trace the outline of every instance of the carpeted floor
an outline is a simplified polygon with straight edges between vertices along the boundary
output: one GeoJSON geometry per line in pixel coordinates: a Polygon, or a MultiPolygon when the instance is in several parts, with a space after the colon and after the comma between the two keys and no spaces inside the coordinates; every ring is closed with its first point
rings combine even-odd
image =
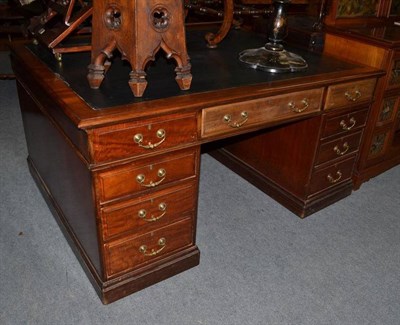
{"type": "Polygon", "coordinates": [[[14,80],[0,81],[0,201],[0,325],[29,324],[70,324],[207,325],[287,325],[322,325],[326,324],[371,325],[400,325],[400,167],[396,167],[366,183],[349,197],[305,219],[301,220],[274,201],[207,155],[202,156],[197,236],[197,242],[202,254],[199,266],[107,306],[102,305],[90,283],[68,245],[29,174],[26,162],[27,153],[14,80]]]}

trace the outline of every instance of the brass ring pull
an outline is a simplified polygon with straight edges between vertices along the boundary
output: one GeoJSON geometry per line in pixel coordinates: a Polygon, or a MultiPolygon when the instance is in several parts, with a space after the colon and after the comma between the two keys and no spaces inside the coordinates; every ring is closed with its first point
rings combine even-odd
{"type": "Polygon", "coordinates": [[[339,169],[336,173],[336,178],[335,178],[330,174],[327,175],[327,180],[332,184],[336,183],[342,178],[342,174],[340,170],[339,169]]]}
{"type": "Polygon", "coordinates": [[[351,117],[349,121],[351,124],[348,126],[346,122],[343,119],[340,123],[340,127],[341,126],[343,130],[350,130],[356,125],[356,121],[354,117],[351,117]]]}
{"type": "Polygon", "coordinates": [[[141,186],[149,188],[155,187],[159,185],[159,184],[163,182],[166,176],[166,170],[162,168],[160,168],[157,173],[157,176],[162,179],[155,182],[154,181],[150,181],[150,182],[146,184],[144,183],[145,179],[145,175],[144,174],[140,174],[136,176],[136,180],[141,186]]]}
{"type": "Polygon", "coordinates": [[[351,101],[355,102],[354,101],[358,100],[361,96],[361,92],[358,90],[356,90],[353,95],[348,91],[345,92],[345,96],[347,100],[351,101]]]}
{"type": "Polygon", "coordinates": [[[304,111],[309,107],[309,103],[307,98],[303,98],[301,102],[303,106],[304,107],[300,108],[296,107],[296,103],[292,101],[288,103],[288,105],[291,111],[298,113],[300,113],[304,111]]]}
{"type": "Polygon", "coordinates": [[[167,211],[166,212],[167,207],[166,203],[162,202],[163,203],[160,203],[158,207],[161,212],[163,213],[159,214],[161,215],[155,216],[152,214],[150,218],[146,218],[147,215],[147,211],[144,209],[139,210],[138,213],[138,217],[143,220],[147,222],[154,222],[160,219],[165,215],[167,211]]]}
{"type": "Polygon", "coordinates": [[[335,153],[339,156],[341,156],[348,152],[348,151],[350,148],[349,144],[346,142],[342,144],[342,146],[343,150],[340,150],[339,145],[336,145],[333,149],[335,153]]]}
{"type": "Polygon", "coordinates": [[[158,246],[160,246],[161,247],[157,250],[153,248],[149,253],[147,245],[141,245],[139,248],[139,252],[143,254],[145,256],[154,256],[160,253],[166,246],[166,239],[164,238],[160,238],[158,241],[158,246]]]}
{"type": "Polygon", "coordinates": [[[224,123],[227,123],[230,127],[235,128],[239,128],[245,124],[247,122],[248,118],[248,114],[246,111],[242,111],[241,114],[241,116],[242,120],[233,122],[231,121],[232,119],[231,115],[229,114],[224,115],[223,119],[224,123]]]}
{"type": "Polygon", "coordinates": [[[140,133],[136,134],[133,138],[134,142],[138,144],[138,146],[143,148],[146,149],[153,149],[157,147],[161,144],[166,140],[166,131],[163,129],[159,129],[156,133],[157,138],[161,139],[159,142],[155,143],[154,144],[149,141],[145,146],[143,143],[144,138],[143,135],[140,133]]]}

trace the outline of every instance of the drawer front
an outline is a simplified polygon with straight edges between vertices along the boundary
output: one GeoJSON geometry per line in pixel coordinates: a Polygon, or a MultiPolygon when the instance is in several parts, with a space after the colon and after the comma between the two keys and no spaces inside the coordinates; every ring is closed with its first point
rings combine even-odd
{"type": "Polygon", "coordinates": [[[368,108],[360,110],[337,116],[326,116],[324,122],[322,137],[323,138],[334,135],[349,133],[353,131],[361,128],[365,126],[367,120],[368,114],[368,108]]]}
{"type": "Polygon", "coordinates": [[[195,207],[197,195],[196,187],[193,183],[185,186],[176,187],[154,194],[150,194],[125,204],[115,205],[108,207],[102,208],[103,239],[106,241],[118,235],[129,233],[148,232],[176,221],[183,217],[186,213],[195,211],[195,207]]]}
{"type": "Polygon", "coordinates": [[[157,120],[144,123],[131,123],[99,129],[94,131],[92,137],[92,154],[94,162],[105,162],[127,158],[134,156],[138,156],[189,143],[196,141],[197,137],[197,124],[195,116],[191,116],[183,118],[165,118],[161,121],[157,120]]]}
{"type": "Polygon", "coordinates": [[[105,245],[106,272],[109,277],[118,275],[134,269],[146,263],[151,262],[160,257],[166,256],[167,254],[179,249],[186,247],[193,243],[193,231],[192,217],[186,219],[149,233],[122,241],[115,242],[105,245]]]}
{"type": "Polygon", "coordinates": [[[351,178],[356,157],[354,156],[337,164],[336,164],[323,168],[317,168],[314,172],[312,176],[310,186],[310,190],[311,194],[324,190],[339,184],[351,178]]]}
{"type": "Polygon", "coordinates": [[[158,156],[147,159],[143,159],[124,166],[103,172],[99,172],[95,177],[100,203],[108,202],[118,198],[123,198],[137,194],[143,191],[162,188],[163,186],[180,180],[192,178],[196,176],[198,156],[197,151],[185,151],[178,154],[171,154],[167,156],[158,156]]]}
{"type": "Polygon", "coordinates": [[[361,140],[362,131],[358,131],[349,135],[344,136],[331,141],[325,141],[321,143],[318,155],[316,161],[316,165],[317,165],[352,154],[358,151],[361,140]]]}
{"type": "Polygon", "coordinates": [[[373,96],[376,82],[376,79],[367,79],[361,81],[353,82],[330,86],[328,89],[325,106],[325,110],[333,109],[346,106],[347,105],[353,105],[360,102],[371,101],[373,96]]]}
{"type": "Polygon", "coordinates": [[[322,98],[323,88],[312,90],[299,92],[248,101],[240,103],[230,104],[207,108],[202,110],[201,129],[201,136],[204,138],[229,133],[234,134],[240,130],[289,118],[308,114],[320,110],[322,98]]]}

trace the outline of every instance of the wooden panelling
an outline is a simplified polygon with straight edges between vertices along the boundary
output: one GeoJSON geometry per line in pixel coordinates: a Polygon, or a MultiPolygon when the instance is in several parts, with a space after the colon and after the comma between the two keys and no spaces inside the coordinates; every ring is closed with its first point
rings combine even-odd
{"type": "Polygon", "coordinates": [[[325,38],[324,53],[352,61],[356,61],[363,64],[378,68],[382,68],[383,60],[388,56],[388,52],[386,49],[368,44],[364,42],[348,39],[331,34],[327,33],[325,38]]]}

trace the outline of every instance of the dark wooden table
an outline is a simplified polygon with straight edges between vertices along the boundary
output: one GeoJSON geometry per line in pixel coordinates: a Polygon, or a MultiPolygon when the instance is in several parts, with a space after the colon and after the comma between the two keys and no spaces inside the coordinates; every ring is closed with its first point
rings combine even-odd
{"type": "MultiPolygon", "coordinates": [[[[217,49],[208,49],[203,40],[203,31],[188,32],[188,51],[191,58],[193,81],[190,91],[181,91],[174,80],[174,65],[161,57],[148,68],[148,88],[142,98],[135,98],[127,83],[130,67],[116,58],[99,90],[91,90],[86,79],[89,53],[67,53],[60,64],[46,49],[29,44],[13,44],[12,63],[15,71],[29,154],[28,161],[32,174],[71,245],[104,303],[109,303],[194,266],[199,263],[199,250],[196,244],[196,225],[201,149],[210,143],[218,148],[231,138],[230,145],[251,139],[255,136],[273,134],[274,147],[265,146],[256,140],[257,150],[266,164],[274,166],[278,178],[273,181],[286,206],[303,216],[305,210],[321,208],[350,193],[352,172],[377,77],[382,73],[378,70],[347,63],[324,56],[298,51],[309,63],[309,69],[303,73],[274,75],[249,69],[239,64],[237,56],[241,50],[261,46],[265,40],[256,35],[233,30],[217,49]]],[[[267,180],[260,167],[243,161],[247,168],[267,180]]],[[[241,156],[239,149],[230,154],[241,156]]]]}

